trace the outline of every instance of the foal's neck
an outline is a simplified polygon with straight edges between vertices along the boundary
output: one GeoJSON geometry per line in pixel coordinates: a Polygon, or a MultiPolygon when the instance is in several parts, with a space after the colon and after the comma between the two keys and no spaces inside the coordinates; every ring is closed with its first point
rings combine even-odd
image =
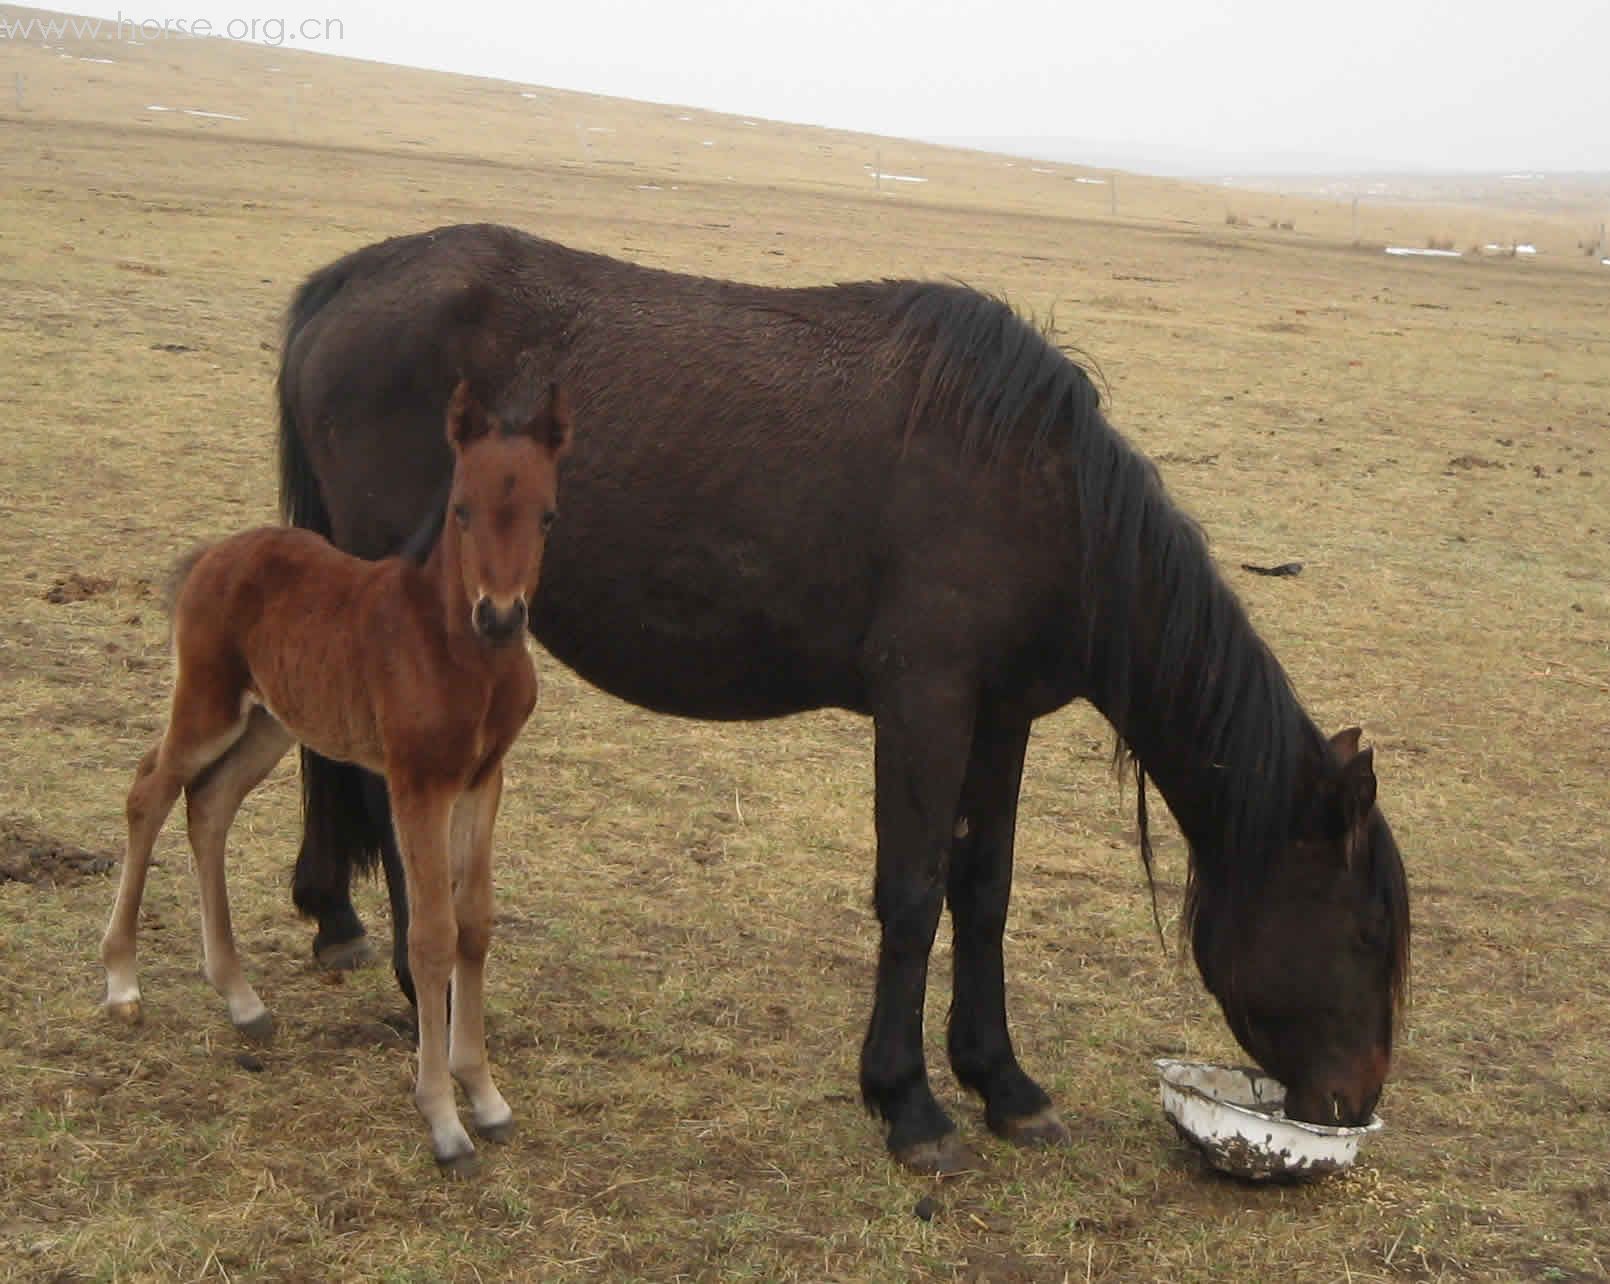
{"type": "Polygon", "coordinates": [[[475,636],[471,619],[471,607],[460,570],[460,541],[458,527],[449,515],[435,544],[420,570],[420,574],[431,587],[439,616],[440,627],[451,643],[473,643],[477,652],[491,650],[481,645],[475,636]]]}

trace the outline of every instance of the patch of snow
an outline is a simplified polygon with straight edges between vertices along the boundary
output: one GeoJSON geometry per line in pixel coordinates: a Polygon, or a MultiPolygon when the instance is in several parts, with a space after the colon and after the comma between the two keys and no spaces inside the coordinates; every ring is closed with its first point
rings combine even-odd
{"type": "Polygon", "coordinates": [[[1053,174],[1057,171],[1047,168],[1035,167],[1031,167],[1031,172],[1039,174],[1053,174]]]}
{"type": "Polygon", "coordinates": [[[615,132],[614,128],[608,127],[591,126],[587,128],[587,132],[592,133],[611,134],[615,132]]]}
{"type": "Polygon", "coordinates": [[[701,145],[705,147],[714,147],[714,140],[702,140],[701,145]]]}
{"type": "Polygon", "coordinates": [[[184,109],[184,114],[194,117],[240,121],[244,121],[246,117],[238,115],[205,111],[196,109],[184,109]]]}
{"type": "Polygon", "coordinates": [[[1080,184],[1106,185],[1107,180],[1098,178],[1079,176],[1073,181],[1080,184]]]}
{"type": "Polygon", "coordinates": [[[153,112],[169,112],[175,110],[172,108],[159,105],[148,105],[146,109],[153,112]]]}
{"type": "Polygon", "coordinates": [[[659,185],[649,184],[640,184],[636,186],[636,190],[651,191],[658,191],[663,189],[659,185]]]}
{"type": "Polygon", "coordinates": [[[536,93],[522,91],[519,96],[523,99],[528,100],[534,100],[539,97],[536,93]]]}
{"type": "Polygon", "coordinates": [[[108,58],[91,58],[85,57],[78,60],[93,63],[102,64],[115,65],[115,60],[108,58]]]}
{"type": "Polygon", "coordinates": [[[1401,247],[1386,247],[1385,254],[1401,256],[1455,257],[1463,257],[1460,251],[1423,248],[1401,247]]]}
{"type": "Polygon", "coordinates": [[[877,178],[900,182],[925,183],[930,180],[924,177],[887,173],[874,174],[877,178]]]}
{"type": "Polygon", "coordinates": [[[1516,255],[1536,255],[1538,252],[1535,246],[1530,244],[1516,244],[1515,249],[1516,255]]]}

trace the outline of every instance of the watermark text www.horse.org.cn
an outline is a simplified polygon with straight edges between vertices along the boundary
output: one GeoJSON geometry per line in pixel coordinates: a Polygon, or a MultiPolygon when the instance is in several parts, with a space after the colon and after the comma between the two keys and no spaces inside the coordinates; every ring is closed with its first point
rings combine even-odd
{"type": "Polygon", "coordinates": [[[344,22],[338,18],[266,16],[240,16],[223,19],[170,17],[141,19],[120,13],[114,19],[60,15],[9,18],[0,13],[0,40],[37,41],[48,45],[64,40],[128,43],[149,43],[169,39],[223,38],[275,46],[324,43],[344,39],[344,22]]]}

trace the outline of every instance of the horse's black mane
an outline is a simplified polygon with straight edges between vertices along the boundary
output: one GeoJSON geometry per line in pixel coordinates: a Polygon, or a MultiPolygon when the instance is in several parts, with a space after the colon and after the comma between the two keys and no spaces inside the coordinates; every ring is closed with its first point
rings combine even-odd
{"type": "Polygon", "coordinates": [[[919,371],[910,424],[960,418],[964,450],[987,460],[1071,451],[1079,512],[1085,653],[1095,688],[1094,700],[1117,729],[1115,759],[1135,772],[1142,857],[1150,879],[1151,855],[1146,812],[1147,769],[1137,754],[1161,735],[1191,747],[1194,770],[1222,773],[1220,786],[1203,792],[1214,801],[1211,815],[1179,818],[1192,846],[1184,926],[1189,929],[1207,899],[1249,908],[1264,885],[1269,863],[1290,834],[1299,771],[1318,770],[1327,746],[1300,706],[1289,681],[1214,565],[1200,527],[1168,498],[1155,467],[1108,424],[1098,394],[1087,372],[1003,301],[954,284],[890,283],[898,342],[919,371]]]}

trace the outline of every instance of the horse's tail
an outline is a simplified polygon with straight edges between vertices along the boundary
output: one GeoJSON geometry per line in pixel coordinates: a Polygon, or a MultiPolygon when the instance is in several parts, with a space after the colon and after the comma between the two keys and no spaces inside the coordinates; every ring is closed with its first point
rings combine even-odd
{"type": "MultiPolygon", "coordinates": [[[[389,816],[375,815],[365,801],[364,776],[359,768],[322,757],[304,748],[301,755],[304,836],[293,879],[292,900],[302,914],[317,917],[333,896],[344,899],[351,866],[371,870],[379,860],[389,816]]],[[[335,298],[350,277],[355,256],[347,256],[313,273],[297,289],[288,308],[277,388],[279,408],[278,449],[281,512],[288,523],[330,537],[334,529],[297,414],[297,386],[308,345],[299,342],[308,323],[335,298]]]]}
{"type": "Polygon", "coordinates": [[[349,275],[348,258],[324,267],[307,278],[296,291],[287,312],[277,388],[279,414],[278,443],[280,505],[283,518],[288,524],[312,530],[327,537],[331,534],[330,517],[302,434],[298,428],[293,390],[302,364],[297,342],[308,322],[338,293],[349,275]]]}

